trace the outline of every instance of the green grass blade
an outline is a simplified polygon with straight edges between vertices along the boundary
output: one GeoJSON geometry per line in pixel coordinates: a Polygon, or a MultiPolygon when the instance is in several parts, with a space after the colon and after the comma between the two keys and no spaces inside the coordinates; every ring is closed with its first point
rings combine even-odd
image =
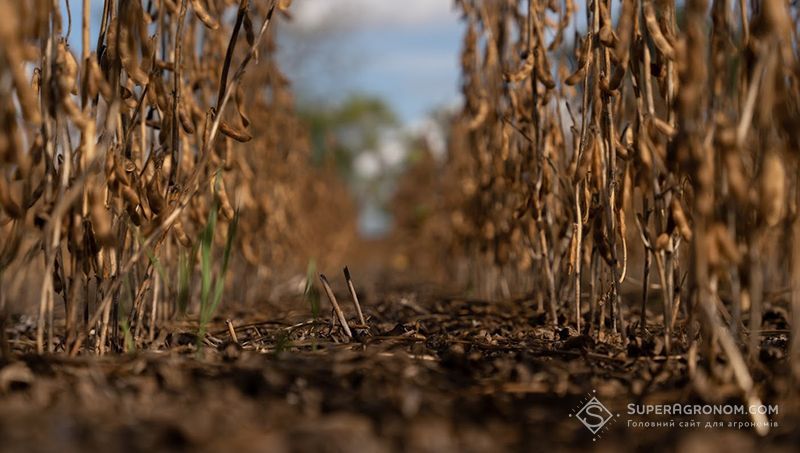
{"type": "Polygon", "coordinates": [[[213,243],[216,227],[218,206],[215,200],[210,210],[207,224],[201,236],[201,319],[206,319],[207,313],[209,307],[211,286],[212,285],[213,259],[212,255],[213,247],[213,243]]]}
{"type": "Polygon", "coordinates": [[[196,258],[199,245],[196,241],[190,252],[182,249],[180,250],[178,260],[178,284],[177,301],[180,314],[185,316],[191,295],[191,285],[193,278],[193,270],[195,266],[196,258]]]}
{"type": "Polygon", "coordinates": [[[307,269],[306,283],[304,293],[304,297],[309,304],[312,314],[313,319],[315,320],[319,317],[320,311],[320,294],[317,288],[313,284],[316,273],[316,263],[314,258],[310,258],[307,269]]]}
{"type": "Polygon", "coordinates": [[[226,275],[233,246],[234,241],[237,231],[239,219],[239,209],[237,208],[235,212],[234,217],[228,226],[227,237],[223,257],[222,267],[216,282],[215,291],[211,312],[213,313],[220,304],[224,288],[225,276],[226,275]]]}

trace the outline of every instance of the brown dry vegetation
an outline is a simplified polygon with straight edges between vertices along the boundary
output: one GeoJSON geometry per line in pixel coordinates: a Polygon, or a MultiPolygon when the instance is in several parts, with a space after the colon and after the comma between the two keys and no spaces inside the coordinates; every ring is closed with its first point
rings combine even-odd
{"type": "Polygon", "coordinates": [[[788,324],[795,326],[790,361],[795,376],[800,376],[800,289],[798,151],[800,147],[800,61],[798,57],[798,7],[782,0],[757,2],[687,1],[679,12],[672,1],[590,2],[585,10],[587,30],[570,41],[577,9],[574,1],[462,1],[458,1],[467,26],[462,53],[464,108],[453,120],[448,157],[434,191],[444,193],[421,236],[448,244],[438,258],[458,281],[468,282],[481,298],[533,297],[551,324],[601,341],[638,347],[653,334],[660,336],[665,353],[689,356],[688,372],[698,392],[712,399],[723,384],[734,383],[742,399],[755,402],[759,397],[752,375],[761,376],[759,355],[766,336],[789,338],[788,324]],[[782,319],[778,332],[765,326],[765,317],[782,319]]]}
{"type": "MultiPolygon", "coordinates": [[[[376,451],[433,448],[440,451],[534,448],[530,436],[557,435],[548,445],[565,447],[574,436],[588,444],[589,435],[559,420],[576,395],[595,387],[608,399],[776,402],[789,410],[775,444],[796,441],[797,383],[800,378],[800,70],[798,5],[784,0],[742,1],[666,0],[593,1],[580,10],[573,1],[458,0],[466,27],[462,56],[464,107],[451,121],[446,163],[425,156],[405,176],[395,199],[397,231],[390,245],[367,245],[361,258],[448,280],[432,293],[420,284],[397,288],[397,276],[370,269],[354,277],[369,290],[363,312],[337,300],[358,299],[353,285],[314,288],[310,265],[305,297],[277,289],[315,258],[321,269],[337,266],[353,253],[355,207],[334,172],[310,166],[307,133],[294,113],[289,82],[276,65],[270,23],[290,15],[290,1],[163,0],[104,3],[101,29],[90,31],[90,1],[83,0],[82,17],[50,0],[0,1],[0,29],[0,366],[0,422],[18,412],[35,419],[50,407],[81,415],[69,429],[92,429],[91,414],[105,416],[132,404],[131,421],[148,420],[150,407],[179,405],[182,391],[193,415],[210,406],[210,414],[232,416],[215,430],[198,429],[206,420],[163,423],[135,448],[167,447],[176,435],[181,447],[220,448],[221,436],[275,450],[346,449],[359,442],[376,451]],[[212,322],[207,300],[220,280],[228,314],[250,302],[262,304],[236,314],[238,323],[212,322]],[[71,26],[82,27],[80,56],[61,38],[71,26]],[[335,310],[329,321],[314,306],[323,290],[335,310]],[[125,351],[151,352],[107,362],[92,356],[125,351]],[[578,10],[585,14],[586,30],[577,34],[578,10]],[[204,344],[213,350],[189,359],[204,344]],[[262,422],[277,430],[264,438],[262,422]],[[76,394],[58,395],[74,383],[76,394]],[[265,404],[275,411],[256,416],[265,404]],[[8,314],[28,310],[33,318],[8,314]]],[[[93,431],[86,446],[116,445],[126,432],[115,424],[93,431]]],[[[677,448],[694,439],[676,438],[667,446],[656,436],[639,439],[639,448],[677,448]]],[[[756,413],[752,420],[759,435],[768,435],[770,423],[756,413]]],[[[5,430],[28,443],[22,424],[5,430]]],[[[619,429],[611,445],[632,445],[619,429]]]]}
{"type": "MultiPolygon", "coordinates": [[[[3,132],[0,144],[0,199],[3,240],[0,267],[3,305],[13,303],[17,309],[39,302],[36,351],[52,351],[56,343],[73,355],[88,345],[103,354],[112,336],[112,348],[120,348],[118,321],[124,318],[138,344],[147,330],[151,342],[157,321],[173,317],[179,301],[177,275],[181,259],[194,264],[199,240],[210,219],[209,210],[218,210],[223,223],[237,220],[236,248],[243,258],[231,264],[241,276],[253,271],[263,281],[287,268],[304,266],[310,256],[341,253],[354,233],[353,210],[341,184],[330,175],[308,166],[309,143],[295,114],[287,80],[276,66],[269,26],[275,10],[287,13],[288,2],[252,4],[248,1],[104,2],[101,28],[90,35],[90,1],[83,2],[83,16],[74,20],[51,1],[5,2],[0,4],[2,16],[20,18],[19,22],[7,21],[0,30],[3,46],[3,132]],[[76,55],[62,37],[64,24],[82,28],[82,55],[76,55]],[[336,230],[297,220],[312,213],[321,222],[338,225],[336,230]],[[231,24],[218,19],[223,9],[235,10],[231,24]],[[99,335],[86,342],[89,326],[99,326],[99,335]],[[121,299],[129,312],[120,315],[121,299]],[[255,65],[259,70],[245,73],[246,67],[255,65]],[[97,36],[96,52],[89,36],[97,36]],[[59,309],[63,322],[53,315],[59,309]]],[[[264,289],[250,281],[242,298],[264,289]]],[[[219,227],[217,237],[223,245],[225,228],[219,227]]]]}

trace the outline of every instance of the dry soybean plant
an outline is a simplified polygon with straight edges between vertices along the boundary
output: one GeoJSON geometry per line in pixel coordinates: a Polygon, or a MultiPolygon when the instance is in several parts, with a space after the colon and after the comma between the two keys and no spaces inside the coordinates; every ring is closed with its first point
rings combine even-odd
{"type": "Polygon", "coordinates": [[[625,345],[653,332],[660,336],[665,352],[689,352],[689,371],[699,389],[712,378],[724,379],[731,374],[746,400],[757,400],[748,364],[757,359],[766,306],[783,314],[794,328],[792,350],[794,371],[800,377],[800,234],[798,168],[800,145],[800,64],[798,53],[799,6],[784,0],[742,1],[596,0],[580,6],[571,0],[460,0],[466,27],[462,57],[465,107],[453,124],[447,173],[453,191],[443,205],[454,232],[452,243],[476,263],[471,273],[483,294],[509,296],[509,287],[532,290],[552,325],[625,345]],[[714,376],[695,366],[700,347],[714,376]],[[724,357],[725,366],[715,367],[712,357],[724,357]]]}
{"type": "MultiPolygon", "coordinates": [[[[87,349],[102,353],[153,340],[158,321],[173,316],[192,288],[188,283],[197,266],[198,247],[213,210],[225,224],[241,218],[235,247],[245,259],[240,265],[262,267],[273,259],[282,264],[287,260],[265,254],[288,254],[283,248],[269,249],[265,239],[290,237],[297,244],[312,232],[291,230],[287,225],[306,210],[319,208],[323,213],[353,212],[338,190],[333,207],[319,199],[332,196],[318,185],[326,176],[307,168],[308,145],[294,113],[288,83],[275,64],[270,24],[281,16],[289,17],[290,1],[177,0],[103,1],[99,29],[93,29],[92,2],[44,0],[0,1],[0,15],[9,19],[0,23],[0,99],[2,123],[0,139],[0,319],[4,319],[13,293],[16,303],[37,303],[35,347],[38,352],[62,350],[74,355],[87,349]],[[81,26],[78,51],[67,40],[73,29],[81,26]]],[[[225,243],[225,227],[210,230],[218,242],[225,243]]],[[[343,225],[336,240],[346,241],[348,229],[343,225]]]]}

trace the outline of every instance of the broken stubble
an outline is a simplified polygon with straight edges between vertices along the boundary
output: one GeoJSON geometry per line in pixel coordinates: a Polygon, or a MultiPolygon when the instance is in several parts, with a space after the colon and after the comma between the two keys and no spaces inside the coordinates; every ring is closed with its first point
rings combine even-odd
{"type": "Polygon", "coordinates": [[[320,274],[319,277],[322,284],[325,292],[344,331],[348,337],[352,338],[353,336],[349,326],[346,318],[341,308],[338,303],[334,294],[329,284],[327,279],[324,274],[320,274]]]}

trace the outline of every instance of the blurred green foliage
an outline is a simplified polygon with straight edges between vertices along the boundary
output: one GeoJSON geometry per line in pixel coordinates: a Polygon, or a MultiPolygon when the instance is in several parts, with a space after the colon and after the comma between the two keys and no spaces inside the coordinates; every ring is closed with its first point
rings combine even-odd
{"type": "Polygon", "coordinates": [[[387,103],[381,98],[365,94],[356,93],[349,96],[339,103],[332,105],[313,103],[299,106],[299,114],[309,128],[312,145],[312,160],[314,164],[322,166],[332,164],[346,180],[353,180],[353,162],[360,152],[378,149],[382,132],[399,126],[399,120],[387,103]]]}

